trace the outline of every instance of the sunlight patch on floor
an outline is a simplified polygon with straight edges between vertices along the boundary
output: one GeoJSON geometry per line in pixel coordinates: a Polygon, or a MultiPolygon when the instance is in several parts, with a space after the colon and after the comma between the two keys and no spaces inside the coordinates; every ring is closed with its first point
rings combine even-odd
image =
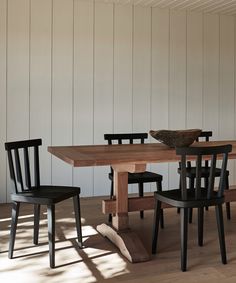
{"type": "Polygon", "coordinates": [[[126,263],[118,253],[113,253],[115,254],[112,254],[100,257],[93,259],[92,260],[103,277],[106,279],[118,276],[129,273],[128,269],[127,268],[126,269],[127,265],[126,263]]]}
{"type": "Polygon", "coordinates": [[[83,236],[89,237],[90,236],[97,235],[98,233],[96,229],[95,229],[91,226],[90,226],[86,225],[88,226],[83,226],[82,228],[83,236]]]}
{"type": "Polygon", "coordinates": [[[75,283],[79,282],[88,283],[98,282],[92,272],[89,268],[83,261],[73,265],[67,266],[51,269],[48,266],[48,258],[42,257],[44,258],[32,258],[30,262],[22,260],[5,260],[5,264],[1,267],[0,280],[2,282],[10,282],[25,283],[27,282],[42,283],[46,282],[55,283],[61,282],[66,283],[75,283]],[[58,276],[60,276],[60,281],[58,281],[58,276]]]}
{"type": "Polygon", "coordinates": [[[88,258],[92,258],[97,257],[104,256],[104,255],[112,253],[112,251],[108,250],[106,250],[95,248],[88,247],[88,248],[83,249],[83,251],[87,256],[88,258]]]}
{"type": "Polygon", "coordinates": [[[11,218],[2,218],[1,220],[0,218],[0,223],[3,222],[11,221],[11,218]]]}
{"type": "MultiPolygon", "coordinates": [[[[97,235],[98,233],[92,226],[88,226],[88,225],[86,226],[82,226],[82,231],[83,241],[85,241],[87,239],[91,236],[97,235]]],[[[68,230],[68,227],[64,226],[63,229],[64,227],[64,233],[67,239],[68,238],[77,237],[76,227],[75,229],[75,227],[71,227],[71,230],[68,230]]]]}
{"type": "MultiPolygon", "coordinates": [[[[18,220],[23,219],[32,218],[35,216],[32,214],[29,214],[25,215],[20,215],[18,216],[18,220]]],[[[1,220],[0,218],[0,222],[12,221],[11,220],[11,218],[2,218],[1,220]]]]}

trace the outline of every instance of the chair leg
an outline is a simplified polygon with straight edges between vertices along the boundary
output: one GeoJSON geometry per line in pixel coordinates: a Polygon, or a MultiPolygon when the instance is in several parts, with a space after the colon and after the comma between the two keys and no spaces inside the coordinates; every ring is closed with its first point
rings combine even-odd
{"type": "MultiPolygon", "coordinates": [[[[227,219],[230,220],[231,218],[230,204],[228,201],[226,204],[226,211],[227,219]]],[[[230,177],[226,176],[226,184],[225,189],[228,190],[229,190],[229,178],[230,177]]]]}
{"type": "Polygon", "coordinates": [[[187,248],[188,224],[188,208],[181,208],[181,212],[180,210],[181,216],[181,269],[183,272],[186,271],[187,267],[187,248]]]}
{"type": "Polygon", "coordinates": [[[40,213],[40,205],[36,204],[34,204],[34,232],[33,243],[36,245],[38,245],[38,241],[39,229],[40,213]]]}
{"type": "MultiPolygon", "coordinates": [[[[160,216],[160,225],[163,230],[164,227],[164,213],[163,209],[161,209],[160,216]]],[[[158,191],[162,191],[162,182],[160,181],[158,182],[156,182],[157,190],[158,191]]]]}
{"type": "Polygon", "coordinates": [[[152,254],[156,254],[157,244],[159,228],[159,225],[161,213],[161,202],[157,200],[155,200],[154,216],[153,223],[152,241],[152,254]]]}
{"type": "Polygon", "coordinates": [[[217,205],[219,206],[215,206],[216,214],[217,224],[219,240],[221,255],[222,263],[225,264],[227,263],[226,253],[225,240],[224,231],[223,214],[222,209],[222,205],[217,205]]]}
{"type": "Polygon", "coordinates": [[[55,206],[54,204],[52,205],[47,205],[48,229],[49,248],[49,255],[50,267],[53,268],[55,267],[55,206]]]}
{"type": "Polygon", "coordinates": [[[80,200],[79,195],[73,197],[74,207],[76,223],[77,234],[78,238],[78,243],[80,248],[84,247],[83,246],[82,239],[81,222],[80,204],[80,200]]]}
{"type": "Polygon", "coordinates": [[[198,209],[198,244],[199,246],[203,246],[203,234],[204,218],[204,209],[205,208],[201,207],[199,208],[198,209]]]}
{"type": "MultiPolygon", "coordinates": [[[[112,199],[114,194],[113,183],[113,181],[111,181],[110,195],[110,199],[112,199]]],[[[109,214],[108,218],[108,222],[112,222],[112,214],[109,214]]]]}
{"type": "Polygon", "coordinates": [[[19,212],[20,204],[19,202],[13,202],[12,205],[12,215],[11,224],[10,233],[9,248],[8,255],[9,259],[12,259],[13,257],[14,246],[15,242],[15,238],[17,225],[19,212]]]}
{"type": "MultiPolygon", "coordinates": [[[[143,183],[139,183],[138,185],[139,189],[139,197],[143,197],[144,193],[143,187],[143,183]]],[[[140,211],[140,218],[143,219],[144,217],[144,211],[140,211]]]]}

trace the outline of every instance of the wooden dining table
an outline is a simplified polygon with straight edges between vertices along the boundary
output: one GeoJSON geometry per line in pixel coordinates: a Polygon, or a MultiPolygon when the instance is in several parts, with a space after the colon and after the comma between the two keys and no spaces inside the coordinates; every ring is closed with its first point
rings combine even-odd
{"type": "MultiPolygon", "coordinates": [[[[102,205],[102,211],[107,214],[111,213],[114,215],[112,219],[112,225],[104,223],[97,226],[97,230],[104,236],[110,239],[120,250],[123,255],[131,262],[137,262],[148,261],[150,258],[150,253],[144,247],[137,234],[132,231],[129,227],[129,219],[128,212],[152,209],[154,208],[154,200],[153,196],[135,197],[128,198],[128,172],[132,173],[139,172],[145,172],[147,163],[179,162],[179,158],[176,154],[174,149],[160,143],[149,143],[145,144],[133,144],[111,145],[59,146],[49,146],[48,150],[50,153],[74,167],[97,166],[102,166],[111,165],[114,171],[114,189],[115,195],[113,199],[104,199],[102,205]]],[[[200,142],[194,143],[193,146],[214,146],[226,144],[232,144],[232,151],[229,155],[229,159],[236,159],[236,140],[229,140],[227,141],[222,141],[200,142]]],[[[226,191],[225,199],[228,201],[236,201],[236,189],[226,191]]]]}

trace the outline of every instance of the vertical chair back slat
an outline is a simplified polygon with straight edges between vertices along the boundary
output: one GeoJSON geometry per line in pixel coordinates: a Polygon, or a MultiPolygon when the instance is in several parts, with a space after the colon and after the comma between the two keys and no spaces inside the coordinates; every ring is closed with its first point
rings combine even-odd
{"type": "Polygon", "coordinates": [[[216,165],[217,155],[215,154],[213,154],[211,158],[210,177],[209,175],[209,179],[208,192],[207,198],[210,199],[212,196],[214,188],[215,180],[215,175],[216,165]]]}
{"type": "Polygon", "coordinates": [[[35,181],[35,186],[38,187],[40,186],[40,173],[39,168],[40,170],[39,165],[39,150],[38,146],[35,146],[34,149],[34,165],[35,181]]]}
{"type": "Polygon", "coordinates": [[[196,184],[195,197],[196,199],[200,198],[201,194],[201,173],[202,169],[201,171],[202,165],[202,156],[200,155],[198,155],[196,161],[196,184]]]}
{"type": "Polygon", "coordinates": [[[227,154],[223,154],[222,170],[221,173],[219,187],[218,195],[219,197],[223,195],[226,181],[226,174],[223,173],[225,172],[227,168],[228,156],[227,154]]]}
{"type": "Polygon", "coordinates": [[[9,166],[10,174],[10,178],[13,180],[15,189],[15,193],[17,193],[18,190],[17,185],[14,166],[13,162],[12,153],[10,150],[6,153],[8,154],[9,166]]]}
{"type": "Polygon", "coordinates": [[[187,198],[187,192],[186,175],[186,155],[183,154],[181,157],[181,168],[182,172],[181,177],[181,195],[183,200],[186,200],[187,198]]]}
{"type": "Polygon", "coordinates": [[[21,164],[20,162],[19,151],[18,149],[14,149],[14,153],[15,159],[16,169],[17,181],[18,181],[20,185],[21,191],[24,191],[24,187],[22,175],[21,164]]]}
{"type": "Polygon", "coordinates": [[[29,156],[28,149],[26,148],[24,148],[24,157],[25,173],[25,181],[27,188],[31,189],[31,183],[30,168],[29,156]]]}

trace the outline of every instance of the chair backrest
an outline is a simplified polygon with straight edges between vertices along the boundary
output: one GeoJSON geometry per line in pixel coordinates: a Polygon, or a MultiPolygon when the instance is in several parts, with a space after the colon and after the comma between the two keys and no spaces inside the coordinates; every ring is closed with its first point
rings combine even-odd
{"type": "Polygon", "coordinates": [[[212,131],[202,131],[198,138],[197,137],[196,141],[202,140],[208,142],[210,137],[212,137],[212,131]]]}
{"type": "MultiPolygon", "coordinates": [[[[198,138],[196,140],[197,142],[202,141],[208,142],[210,137],[212,137],[212,131],[202,131],[198,138]]],[[[208,167],[208,160],[205,160],[205,167],[208,167]]],[[[191,165],[191,162],[188,162],[188,166],[190,169],[191,165]]]]}
{"type": "MultiPolygon", "coordinates": [[[[198,138],[197,137],[196,141],[200,141],[200,140],[208,142],[210,137],[212,137],[212,131],[202,131],[198,138]]],[[[208,160],[206,160],[205,163],[205,167],[208,167],[208,160]]]]}
{"type": "MultiPolygon", "coordinates": [[[[145,140],[146,139],[148,138],[148,134],[146,133],[123,133],[119,134],[104,134],[104,140],[107,140],[109,145],[116,144],[123,144],[124,141],[128,142],[129,144],[133,144],[134,142],[135,141],[139,143],[143,144],[145,140]]],[[[113,170],[111,166],[111,173],[113,173],[113,170]]]]}
{"type": "Polygon", "coordinates": [[[133,144],[135,140],[143,144],[145,139],[149,138],[147,133],[125,133],[123,134],[104,134],[104,139],[107,140],[109,145],[116,143],[121,144],[123,144],[124,141],[128,141],[131,144],[133,144]]]}
{"type": "Polygon", "coordinates": [[[211,199],[213,196],[215,176],[216,164],[217,158],[220,154],[222,159],[221,166],[221,171],[220,180],[217,192],[217,197],[222,197],[224,192],[226,172],[228,156],[228,153],[232,151],[232,145],[228,144],[228,145],[217,146],[203,147],[192,147],[176,148],[176,154],[181,156],[181,187],[180,185],[182,198],[183,200],[187,200],[187,195],[186,172],[186,165],[188,156],[195,157],[196,165],[196,178],[195,195],[195,199],[201,198],[201,180],[202,160],[205,158],[209,159],[210,176],[207,191],[207,199],[211,199]]]}
{"type": "Polygon", "coordinates": [[[29,190],[33,187],[39,187],[40,185],[39,157],[39,146],[43,144],[41,139],[34,139],[32,140],[25,140],[21,141],[9,142],[5,143],[5,148],[7,152],[9,165],[10,176],[13,182],[14,182],[15,192],[16,193],[29,190]],[[30,171],[31,167],[29,155],[29,149],[33,147],[33,153],[34,153],[33,157],[34,177],[34,185],[32,185],[31,175],[30,171]],[[23,172],[21,172],[24,171],[24,175],[23,172]]]}

